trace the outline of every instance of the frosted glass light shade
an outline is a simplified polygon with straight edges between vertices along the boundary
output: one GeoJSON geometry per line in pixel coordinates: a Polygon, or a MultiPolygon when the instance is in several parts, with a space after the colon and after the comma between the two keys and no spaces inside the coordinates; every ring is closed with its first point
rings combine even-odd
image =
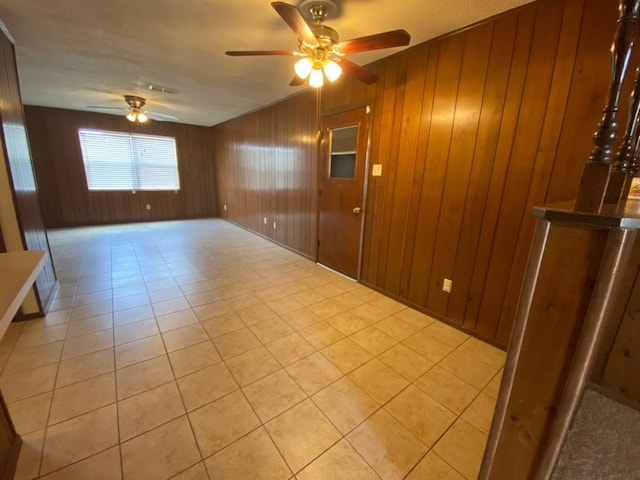
{"type": "Polygon", "coordinates": [[[306,79],[311,72],[313,65],[311,61],[308,57],[304,57],[296,62],[294,66],[295,71],[298,76],[302,79],[306,79]]]}
{"type": "Polygon", "coordinates": [[[138,122],[143,123],[147,121],[148,120],[148,116],[144,112],[140,112],[139,114],[138,112],[137,118],[138,122]]]}
{"type": "Polygon", "coordinates": [[[324,82],[323,76],[324,77],[322,69],[317,69],[315,68],[311,71],[309,79],[309,83],[311,87],[316,88],[322,87],[322,86],[324,82]]]}
{"type": "Polygon", "coordinates": [[[134,122],[136,121],[136,116],[135,112],[131,111],[130,110],[126,116],[126,117],[129,121],[134,122]]]}
{"type": "Polygon", "coordinates": [[[340,75],[342,71],[341,67],[337,63],[333,61],[328,61],[324,66],[324,73],[327,77],[330,82],[335,81],[340,75]]]}

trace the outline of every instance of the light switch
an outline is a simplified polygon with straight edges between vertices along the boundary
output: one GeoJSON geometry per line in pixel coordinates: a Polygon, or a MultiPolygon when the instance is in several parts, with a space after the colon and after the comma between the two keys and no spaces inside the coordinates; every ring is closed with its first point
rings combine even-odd
{"type": "Polygon", "coordinates": [[[382,164],[373,164],[372,172],[372,176],[381,176],[382,174],[382,164]]]}

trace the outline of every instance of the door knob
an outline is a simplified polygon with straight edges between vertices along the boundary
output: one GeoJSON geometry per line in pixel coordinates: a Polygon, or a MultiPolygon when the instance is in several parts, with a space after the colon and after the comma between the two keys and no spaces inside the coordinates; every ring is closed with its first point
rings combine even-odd
{"type": "Polygon", "coordinates": [[[353,213],[356,214],[360,214],[361,212],[361,208],[359,207],[354,207],[353,209],[353,213]]]}

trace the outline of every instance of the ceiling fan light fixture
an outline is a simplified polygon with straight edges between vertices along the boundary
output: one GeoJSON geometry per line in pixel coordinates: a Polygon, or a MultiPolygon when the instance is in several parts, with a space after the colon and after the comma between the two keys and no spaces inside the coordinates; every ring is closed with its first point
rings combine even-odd
{"type": "Polygon", "coordinates": [[[137,121],[140,123],[145,123],[148,119],[148,117],[146,113],[145,112],[141,112],[137,114],[137,121]]]}
{"type": "Polygon", "coordinates": [[[309,81],[309,85],[314,88],[319,88],[323,86],[324,80],[323,70],[320,68],[314,68],[310,71],[309,81]]]}
{"type": "Polygon", "coordinates": [[[308,57],[304,57],[297,61],[294,66],[295,71],[297,76],[302,79],[306,79],[311,72],[313,68],[313,64],[312,60],[308,57]]]}
{"type": "Polygon", "coordinates": [[[333,82],[339,78],[342,72],[341,67],[335,62],[330,60],[325,63],[323,67],[324,73],[329,81],[333,82]]]}
{"type": "Polygon", "coordinates": [[[131,110],[127,113],[126,118],[131,122],[135,122],[137,117],[136,113],[133,111],[131,110]]]}

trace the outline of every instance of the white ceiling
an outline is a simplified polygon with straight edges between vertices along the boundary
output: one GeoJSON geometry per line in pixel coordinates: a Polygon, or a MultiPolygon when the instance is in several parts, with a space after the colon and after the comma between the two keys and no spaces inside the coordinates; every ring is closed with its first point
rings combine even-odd
{"type": "MultiPolygon", "coordinates": [[[[0,0],[0,18],[15,41],[22,97],[24,104],[83,110],[89,105],[124,107],[123,94],[145,96],[149,110],[179,117],[181,123],[211,126],[282,99],[300,90],[287,86],[293,75],[294,57],[227,57],[225,50],[295,49],[296,37],[266,0],[0,0]],[[146,90],[148,83],[177,88],[180,94],[172,95],[146,90]]],[[[395,29],[403,28],[411,34],[411,46],[425,41],[526,3],[532,0],[341,0],[337,16],[330,16],[326,23],[337,30],[343,40],[395,29]]],[[[363,65],[401,50],[388,49],[352,55],[348,58],[363,65]]],[[[120,114],[119,109],[102,112],[120,114]]]]}

